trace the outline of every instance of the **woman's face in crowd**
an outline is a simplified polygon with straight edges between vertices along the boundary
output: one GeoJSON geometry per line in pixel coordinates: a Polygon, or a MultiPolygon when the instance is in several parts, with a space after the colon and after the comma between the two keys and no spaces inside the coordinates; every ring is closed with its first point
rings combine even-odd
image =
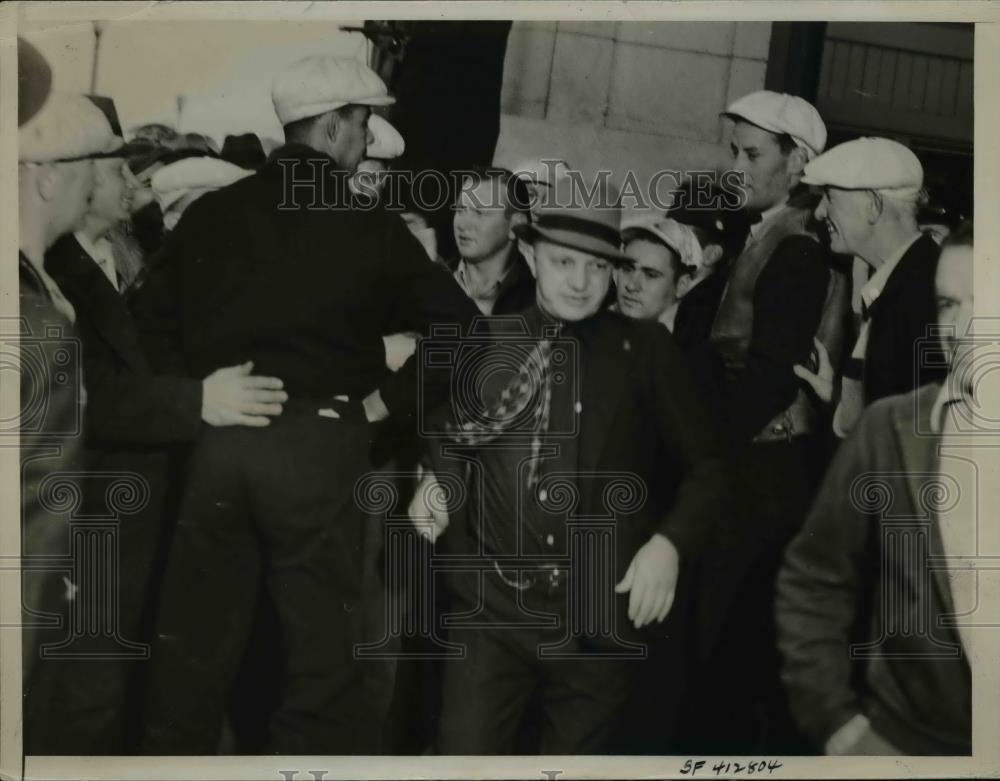
{"type": "Polygon", "coordinates": [[[630,261],[615,272],[618,304],[621,312],[629,317],[637,319],[658,319],[677,299],[676,277],[672,264],[674,252],[662,243],[643,239],[635,239],[628,244],[625,251],[630,261]]]}

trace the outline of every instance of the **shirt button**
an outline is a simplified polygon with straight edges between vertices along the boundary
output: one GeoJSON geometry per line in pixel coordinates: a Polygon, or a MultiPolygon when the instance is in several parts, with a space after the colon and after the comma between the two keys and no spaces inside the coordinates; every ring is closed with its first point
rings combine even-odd
{"type": "Polygon", "coordinates": [[[543,503],[547,501],[548,496],[547,491],[546,489],[542,489],[539,493],[539,500],[543,503]]]}
{"type": "Polygon", "coordinates": [[[582,411],[582,406],[581,402],[577,401],[574,406],[574,411],[575,409],[576,414],[580,414],[582,411]]]}
{"type": "Polygon", "coordinates": [[[549,546],[553,546],[554,544],[554,537],[552,534],[548,534],[546,538],[546,542],[549,546]]]}

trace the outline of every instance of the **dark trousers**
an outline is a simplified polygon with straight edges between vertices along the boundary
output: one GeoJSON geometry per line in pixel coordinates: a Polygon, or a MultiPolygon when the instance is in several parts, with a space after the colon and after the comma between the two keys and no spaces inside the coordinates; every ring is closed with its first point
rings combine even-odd
{"type": "MultiPolygon", "coordinates": [[[[642,660],[623,660],[594,655],[565,659],[547,659],[539,655],[540,645],[560,643],[566,633],[564,627],[518,628],[494,625],[450,629],[447,640],[465,646],[465,658],[449,658],[444,663],[441,719],[438,736],[438,753],[446,755],[508,755],[521,748],[529,753],[549,755],[605,754],[641,668],[642,660]],[[520,733],[526,723],[538,731],[537,746],[526,747],[520,733]],[[528,714],[530,706],[536,705],[540,713],[528,714]]],[[[582,645],[576,644],[563,650],[582,651],[582,645]]]]}
{"type": "Polygon", "coordinates": [[[803,523],[814,496],[816,443],[806,436],[789,442],[752,444],[736,455],[733,465],[736,498],[732,513],[723,523],[720,532],[699,563],[696,591],[697,641],[682,723],[686,731],[681,740],[683,750],[690,753],[809,753],[808,745],[794,726],[780,679],[774,614],[775,580],[787,545],[803,523]]]}
{"type": "Polygon", "coordinates": [[[73,589],[57,573],[47,577],[48,604],[58,606],[63,625],[40,633],[40,644],[24,649],[33,656],[24,685],[24,750],[29,755],[119,755],[134,748],[143,682],[149,652],[150,616],[165,533],[165,484],[167,453],[111,454],[85,450],[85,468],[81,479],[82,503],[68,533],[78,540],[65,549],[81,560],[69,576],[73,589]],[[143,493],[112,489],[119,478],[142,481],[149,493],[146,501],[128,511],[130,503],[143,493]],[[111,526],[98,522],[107,534],[91,537],[85,548],[79,545],[80,533],[88,527],[85,517],[113,519],[111,526]],[[43,650],[52,656],[41,657],[43,650]]]}
{"type": "Polygon", "coordinates": [[[270,718],[268,752],[286,754],[378,754],[380,727],[390,688],[353,656],[354,644],[363,640],[366,621],[362,570],[365,514],[355,501],[355,481],[368,470],[370,424],[317,417],[315,408],[291,406],[264,429],[224,428],[207,430],[193,450],[178,523],[168,561],[153,650],[143,752],[157,754],[211,754],[216,752],[224,713],[253,621],[261,578],[277,612],[282,651],[280,704],[270,718]]]}

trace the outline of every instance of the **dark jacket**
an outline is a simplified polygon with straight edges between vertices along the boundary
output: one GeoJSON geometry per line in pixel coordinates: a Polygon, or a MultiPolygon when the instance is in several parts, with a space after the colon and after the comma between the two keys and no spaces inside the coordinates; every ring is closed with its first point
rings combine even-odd
{"type": "Polygon", "coordinates": [[[809,212],[806,207],[791,204],[765,225],[730,267],[727,283],[711,332],[711,351],[718,357],[718,397],[715,403],[737,442],[748,442],[778,415],[790,407],[800,394],[800,384],[791,367],[807,362],[828,301],[831,275],[826,250],[809,231],[809,212]],[[769,254],[762,248],[773,245],[769,254]]]}
{"type": "MultiPolygon", "coordinates": [[[[171,444],[193,440],[201,426],[201,382],[190,378],[156,376],[151,370],[127,306],[109,280],[72,235],[64,235],[46,252],[45,268],[73,307],[82,367],[79,377],[86,400],[75,480],[78,486],[66,511],[73,518],[100,518],[114,524],[111,536],[97,544],[92,534],[83,539],[74,534],[71,554],[84,557],[92,573],[90,585],[97,589],[83,603],[62,603],[67,611],[81,610],[62,625],[77,628],[69,633],[80,653],[94,657],[87,665],[86,680],[63,689],[72,673],[69,660],[53,658],[39,667],[39,684],[25,700],[25,744],[36,754],[119,754],[125,750],[130,713],[127,703],[140,685],[136,665],[122,662],[144,652],[140,644],[147,641],[145,622],[155,601],[158,558],[165,548],[171,444]],[[96,618],[86,612],[99,603],[114,604],[113,612],[104,618],[115,623],[113,636],[81,636],[79,626],[96,618]]],[[[60,596],[66,587],[56,578],[60,596]]],[[[64,532],[64,546],[71,538],[64,532]]]]}
{"type": "Polygon", "coordinates": [[[971,749],[971,675],[955,628],[941,625],[940,617],[955,612],[945,568],[932,566],[933,558],[945,555],[936,516],[926,502],[939,484],[937,450],[941,438],[928,435],[930,412],[940,387],[934,383],[909,394],[883,399],[864,412],[854,433],[841,445],[805,525],[788,550],[778,583],[777,612],[779,646],[784,658],[783,677],[797,721],[820,746],[856,713],[866,713],[876,731],[907,754],[968,754],[971,749]]]}
{"type": "MultiPolygon", "coordinates": [[[[142,332],[160,365],[199,378],[220,367],[254,361],[254,373],[281,378],[291,398],[319,399],[341,394],[359,400],[377,388],[391,414],[407,419],[418,407],[418,361],[412,358],[396,373],[387,372],[382,335],[400,330],[428,333],[432,324],[467,324],[476,310],[444,268],[431,262],[398,215],[376,206],[355,207],[345,172],[336,170],[333,159],[305,146],[292,144],[277,149],[260,171],[232,185],[201,197],[183,216],[131,299],[142,332]]],[[[447,389],[424,372],[421,400],[428,403],[442,399],[447,389]]]]}
{"type": "Polygon", "coordinates": [[[24,645],[23,676],[25,695],[32,691],[33,675],[39,657],[38,642],[63,640],[65,636],[53,638],[39,620],[39,615],[61,616],[65,602],[60,570],[42,569],[36,562],[67,555],[69,546],[69,514],[55,497],[76,496],[79,492],[81,428],[84,400],[80,391],[82,368],[76,329],[54,305],[46,287],[32,263],[21,253],[19,257],[19,313],[21,321],[18,349],[23,368],[20,374],[20,421],[15,429],[8,420],[7,434],[20,433],[21,550],[23,555],[22,604],[27,614],[22,636],[24,645]]]}
{"type": "Polygon", "coordinates": [[[686,352],[701,349],[707,344],[713,321],[726,284],[728,268],[717,270],[686,293],[679,302],[672,332],[677,345],[686,352]]]}
{"type": "Polygon", "coordinates": [[[155,374],[144,351],[136,325],[125,301],[95,262],[72,235],[64,235],[46,253],[45,267],[77,312],[77,326],[83,350],[84,380],[87,396],[87,408],[84,420],[87,447],[106,450],[149,448],[157,450],[166,445],[194,440],[201,426],[201,382],[187,377],[155,374]]]}
{"type": "MultiPolygon", "coordinates": [[[[603,309],[595,316],[565,329],[564,338],[575,341],[579,365],[566,367],[569,373],[578,370],[580,404],[576,440],[575,498],[566,509],[567,517],[614,518],[615,550],[613,581],[601,581],[614,601],[619,636],[626,637],[635,632],[627,618],[628,594],[612,596],[610,590],[624,575],[635,553],[655,532],[662,532],[677,548],[684,563],[697,554],[711,534],[725,493],[725,475],[718,436],[688,373],[684,360],[668,331],[658,323],[633,320],[603,309]],[[638,490],[614,486],[624,478],[642,481],[638,490]]],[[[478,549],[472,532],[478,519],[465,496],[476,492],[460,491],[450,497],[448,551],[471,553],[478,549]]],[[[467,485],[481,470],[469,469],[452,445],[446,440],[428,445],[435,474],[447,474],[467,485]]],[[[473,590],[466,596],[476,599],[477,577],[458,579],[456,588],[473,590]]],[[[529,606],[533,595],[528,591],[524,597],[529,606]]]]}
{"type": "MultiPolygon", "coordinates": [[[[491,315],[496,316],[503,316],[520,314],[532,306],[536,301],[535,286],[535,280],[526,261],[515,243],[511,248],[512,266],[509,272],[501,282],[500,287],[491,315]]],[[[458,266],[461,258],[456,258],[447,264],[453,274],[458,266]]]]}
{"type": "Polygon", "coordinates": [[[923,235],[912,244],[890,275],[869,313],[870,325],[864,365],[863,386],[866,405],[884,397],[908,392],[916,387],[943,379],[946,373],[946,363],[939,355],[936,338],[930,337],[929,328],[937,323],[935,277],[940,247],[930,236],[923,235]]]}

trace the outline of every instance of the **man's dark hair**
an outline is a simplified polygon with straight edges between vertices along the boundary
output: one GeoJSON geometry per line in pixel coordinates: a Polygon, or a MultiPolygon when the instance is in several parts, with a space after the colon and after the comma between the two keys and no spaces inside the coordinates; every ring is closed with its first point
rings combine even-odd
{"type": "Polygon", "coordinates": [[[963,246],[973,247],[973,220],[965,220],[946,238],[942,244],[942,248],[953,247],[965,247],[963,246]]]}
{"type": "Polygon", "coordinates": [[[333,110],[291,122],[283,126],[286,143],[303,142],[306,140],[314,125],[318,121],[329,113],[337,113],[343,118],[348,118],[355,105],[353,104],[348,104],[333,110]]]}
{"type": "MultiPolygon", "coordinates": [[[[623,236],[625,248],[634,241],[641,240],[660,245],[668,250],[670,259],[670,266],[674,274],[675,281],[679,280],[686,275],[694,275],[697,269],[681,262],[679,253],[673,248],[669,246],[656,234],[642,227],[627,228],[623,236]]],[[[632,260],[626,260],[625,265],[633,264],[632,260]]],[[[697,229],[692,228],[697,236],[697,229]]]]}
{"type": "Polygon", "coordinates": [[[476,166],[463,176],[462,185],[463,190],[470,185],[474,187],[484,182],[495,182],[504,189],[505,197],[504,205],[506,216],[518,213],[527,215],[529,210],[531,197],[526,182],[508,169],[494,167],[476,166]]]}
{"type": "Polygon", "coordinates": [[[786,156],[790,154],[794,149],[799,148],[790,134],[784,133],[776,134],[777,140],[781,153],[786,156]]]}

